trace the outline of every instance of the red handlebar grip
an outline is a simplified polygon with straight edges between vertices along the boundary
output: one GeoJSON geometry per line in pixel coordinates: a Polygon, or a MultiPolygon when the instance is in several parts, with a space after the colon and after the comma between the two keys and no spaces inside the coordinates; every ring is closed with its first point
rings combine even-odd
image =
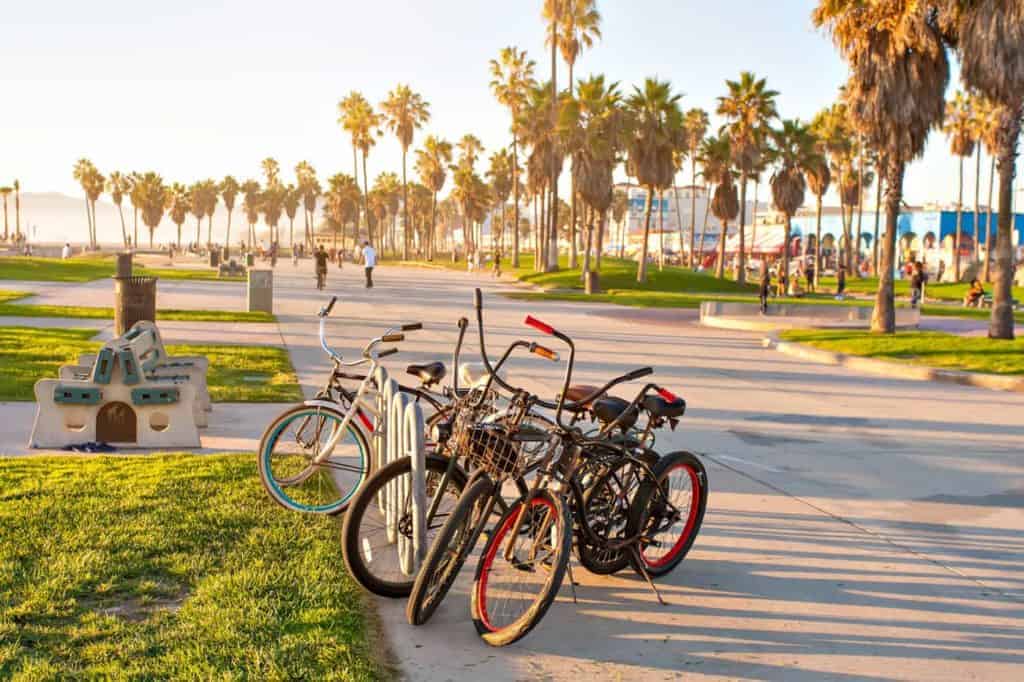
{"type": "Polygon", "coordinates": [[[530,315],[528,315],[525,320],[525,324],[532,327],[545,334],[550,335],[554,335],[554,328],[530,315]]]}
{"type": "Polygon", "coordinates": [[[669,402],[673,402],[678,400],[678,396],[668,390],[664,388],[659,388],[657,392],[662,398],[669,402]]]}

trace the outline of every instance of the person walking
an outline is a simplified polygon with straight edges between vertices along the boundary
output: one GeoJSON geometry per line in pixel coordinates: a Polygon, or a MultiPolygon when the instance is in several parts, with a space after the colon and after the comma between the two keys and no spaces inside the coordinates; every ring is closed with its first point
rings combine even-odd
{"type": "Polygon", "coordinates": [[[844,297],[846,284],[846,273],[844,265],[840,265],[836,275],[836,299],[841,301],[844,297]]]}
{"type": "Polygon", "coordinates": [[[804,270],[806,278],[806,290],[812,294],[814,290],[815,264],[809,260],[804,270]]]}
{"type": "Polygon", "coordinates": [[[373,288],[372,273],[377,261],[377,255],[375,249],[371,246],[369,241],[364,241],[362,251],[362,256],[366,279],[365,288],[373,288]]]}
{"type": "Polygon", "coordinates": [[[911,277],[911,307],[915,308],[923,302],[923,292],[926,276],[921,261],[916,261],[913,266],[911,277]]]}
{"type": "Polygon", "coordinates": [[[771,273],[766,262],[762,268],[759,286],[760,311],[762,315],[767,314],[768,299],[771,287],[771,273]]]}
{"type": "Polygon", "coordinates": [[[326,279],[328,255],[322,243],[321,242],[318,249],[315,253],[315,262],[317,287],[318,291],[324,288],[326,279]]]}
{"type": "Polygon", "coordinates": [[[67,241],[62,249],[61,256],[62,260],[66,260],[70,258],[72,254],[71,244],[67,241]]]}

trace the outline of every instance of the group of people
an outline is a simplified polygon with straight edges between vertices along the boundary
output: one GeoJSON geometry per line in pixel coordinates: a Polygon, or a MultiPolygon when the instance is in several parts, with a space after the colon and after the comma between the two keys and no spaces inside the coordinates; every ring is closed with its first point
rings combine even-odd
{"type": "MultiPolygon", "coordinates": [[[[321,242],[314,253],[317,288],[322,289],[326,282],[326,277],[329,263],[336,263],[340,269],[343,264],[343,253],[341,249],[336,249],[327,250],[321,242]]],[[[376,251],[368,241],[364,242],[356,257],[363,262],[365,277],[365,288],[373,288],[373,270],[377,264],[377,256],[376,251]]]]}

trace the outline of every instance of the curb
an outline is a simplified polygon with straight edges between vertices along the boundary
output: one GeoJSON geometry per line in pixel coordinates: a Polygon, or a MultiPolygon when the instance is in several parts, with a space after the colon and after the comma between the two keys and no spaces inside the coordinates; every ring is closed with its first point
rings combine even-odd
{"type": "Polygon", "coordinates": [[[787,355],[822,364],[845,367],[857,371],[889,377],[920,381],[930,381],[995,390],[1024,393],[1024,378],[1002,376],[897,363],[817,349],[806,345],[778,340],[775,334],[763,338],[762,345],[766,348],[772,348],[787,355]]]}

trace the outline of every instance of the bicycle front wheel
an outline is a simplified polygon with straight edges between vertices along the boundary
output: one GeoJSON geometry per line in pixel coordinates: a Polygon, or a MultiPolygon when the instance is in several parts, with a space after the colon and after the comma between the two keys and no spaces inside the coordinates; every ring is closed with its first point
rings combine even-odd
{"type": "Polygon", "coordinates": [[[572,542],[570,511],[561,498],[542,489],[528,500],[514,505],[503,517],[485,545],[476,572],[471,599],[471,612],[477,631],[485,642],[493,646],[503,646],[516,642],[530,632],[543,618],[558,592],[568,565],[572,542]]]}
{"type": "Polygon", "coordinates": [[[353,421],[339,434],[345,416],[342,412],[328,407],[312,405],[300,405],[285,412],[268,427],[261,440],[257,461],[261,480],[269,495],[280,505],[290,510],[309,513],[336,514],[344,511],[356,491],[368,476],[371,466],[370,448],[366,437],[353,421]],[[335,443],[329,454],[322,458],[331,442],[335,443]]]}

